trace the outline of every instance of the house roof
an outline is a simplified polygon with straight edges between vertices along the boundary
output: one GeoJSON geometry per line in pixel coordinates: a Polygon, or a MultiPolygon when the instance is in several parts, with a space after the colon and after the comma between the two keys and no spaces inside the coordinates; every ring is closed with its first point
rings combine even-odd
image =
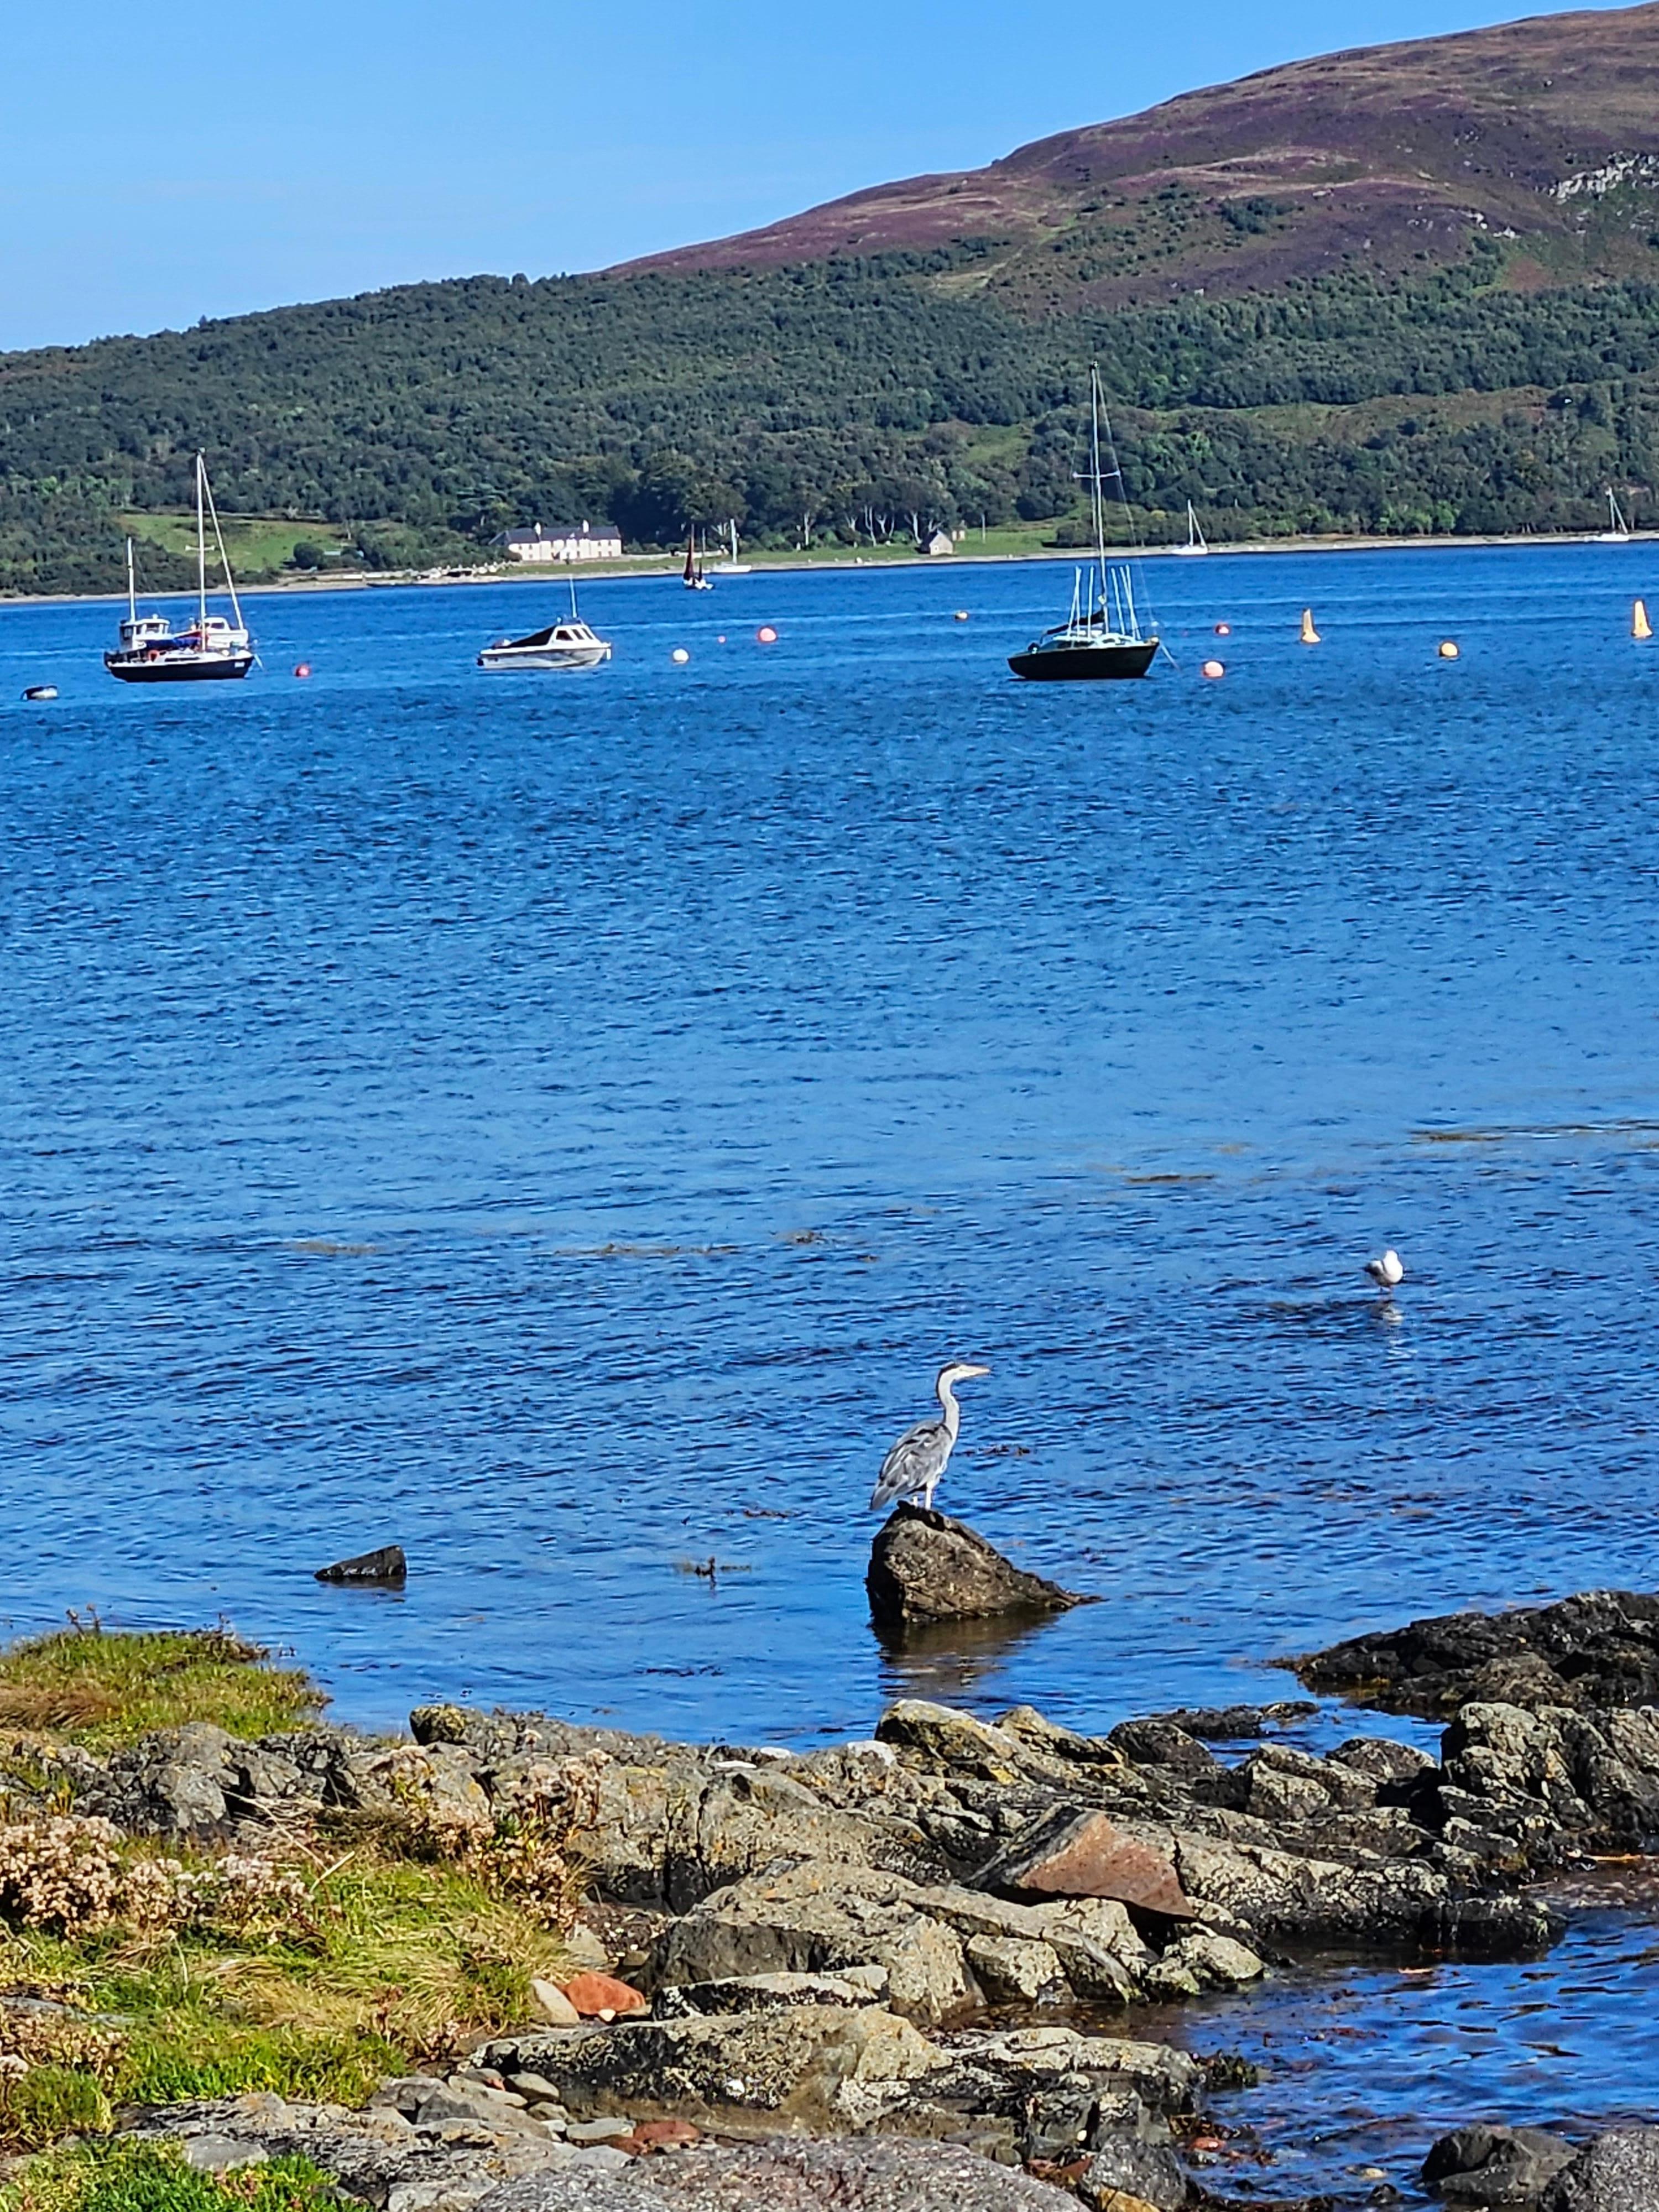
{"type": "Polygon", "coordinates": [[[621,534],[616,525],[607,522],[594,524],[585,521],[580,524],[572,523],[551,526],[539,524],[511,529],[501,533],[499,541],[509,546],[587,537],[619,538],[621,534]]]}

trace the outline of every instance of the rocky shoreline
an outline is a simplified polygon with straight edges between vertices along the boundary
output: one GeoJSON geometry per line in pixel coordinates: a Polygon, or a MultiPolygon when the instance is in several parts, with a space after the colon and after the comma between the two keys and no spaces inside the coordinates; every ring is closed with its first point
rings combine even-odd
{"type": "MultiPolygon", "coordinates": [[[[321,1723],[247,1742],[204,1723],[158,1731],[106,1755],[59,1746],[31,1769],[39,1804],[106,1821],[125,1835],[252,1850],[327,1814],[476,1824],[526,1805],[552,1816],[585,1887],[581,1986],[534,1984],[544,2015],[437,2069],[386,2081],[364,2112],[251,2094],[127,2112],[130,2135],[181,2141],[191,2162],[212,2172],[299,2151],[384,2212],[553,2212],[553,2207],[804,2203],[1007,2208],[1076,2198],[1102,2212],[1227,2205],[1228,2148],[1206,2105],[1230,2068],[1135,2033],[1134,2008],[1249,1988],[1282,1963],[1334,1948],[1382,1958],[1502,1957],[1544,1951],[1559,1927],[1533,1885],[1594,1853],[1641,1851],[1659,1831],[1659,1711],[1610,1695],[1624,1681],[1648,1689],[1659,1600],[1603,1592],[1538,1613],[1421,1624],[1301,1662],[1303,1679],[1449,1713],[1438,1759],[1363,1727],[1321,1757],[1280,1740],[1307,1705],[1148,1715],[1090,1737],[1019,1707],[994,1721],[913,1698],[889,1708],[871,1739],[800,1754],[769,1746],[696,1745],[453,1705],[416,1710],[408,1739],[373,1739],[321,1723]]],[[[1590,2212],[1659,2209],[1659,2130],[1583,2147],[1487,2124],[1425,2148],[1426,2179],[1448,2203],[1590,2212]]]]}

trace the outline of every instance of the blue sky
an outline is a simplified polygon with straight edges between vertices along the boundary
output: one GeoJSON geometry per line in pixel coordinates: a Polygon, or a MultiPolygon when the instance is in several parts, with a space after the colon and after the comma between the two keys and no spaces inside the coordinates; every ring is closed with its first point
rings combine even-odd
{"type": "Polygon", "coordinates": [[[1127,9],[1117,0],[847,0],[780,7],[772,0],[630,0],[609,8],[549,0],[257,0],[159,15],[105,0],[70,0],[65,12],[20,0],[7,21],[7,119],[0,153],[0,348],[67,342],[447,275],[574,270],[751,226],[869,183],[985,161],[1052,131],[1132,112],[1179,91],[1334,47],[1467,28],[1522,11],[1465,0],[1176,0],[1127,9]]]}

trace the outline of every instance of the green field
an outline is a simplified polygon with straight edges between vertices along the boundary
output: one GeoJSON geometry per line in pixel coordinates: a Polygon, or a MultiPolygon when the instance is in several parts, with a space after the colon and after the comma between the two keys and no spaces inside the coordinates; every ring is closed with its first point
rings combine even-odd
{"type": "MultiPolygon", "coordinates": [[[[289,565],[296,544],[308,543],[327,555],[338,555],[349,542],[349,534],[336,525],[315,518],[286,519],[244,514],[222,514],[220,520],[227,550],[238,579],[248,580],[281,570],[289,565]]],[[[196,518],[192,512],[124,512],[115,518],[121,530],[141,542],[157,544],[173,554],[194,558],[196,544],[196,518]]],[[[217,558],[210,532],[210,568],[217,558]]],[[[356,566],[330,560],[326,567],[356,566]]]]}

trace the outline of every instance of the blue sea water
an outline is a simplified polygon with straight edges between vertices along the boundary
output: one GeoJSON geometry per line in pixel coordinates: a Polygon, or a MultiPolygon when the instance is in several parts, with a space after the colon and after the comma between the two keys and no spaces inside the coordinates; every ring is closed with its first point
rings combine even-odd
{"type": "Polygon", "coordinates": [[[617,658],[589,677],[484,677],[472,653],[557,611],[559,590],[530,584],[276,595],[250,602],[265,665],[244,685],[131,691],[103,674],[110,605],[0,608],[3,1610],[17,1632],[88,1605],[129,1624],[212,1619],[300,1651],[349,1719],[392,1723],[421,1698],[466,1696],[694,1735],[800,1743],[867,1731],[885,1698],[910,1691],[993,1709],[1023,1699],[1091,1729],[1140,1709],[1294,1694],[1283,1656],[1418,1613],[1659,1581],[1651,1411],[1659,1263],[1659,649],[1629,639],[1632,598],[1659,601],[1659,547],[1638,544],[1158,562],[1150,575],[1175,657],[1142,685],[1021,687],[1003,657],[1063,610],[1070,574],[1033,564],[752,575],[694,601],[670,580],[592,581],[583,605],[617,658]],[[987,1359],[941,1499],[1028,1565],[1103,1599],[1019,1638],[884,1656],[865,1616],[868,1486],[888,1441],[927,1410],[933,1368],[950,1354],[987,1359]],[[319,1587],[315,1565],[395,1539],[412,1562],[398,1598],[319,1587]],[[1409,1271],[1390,1310],[1359,1272],[1389,1242],[1409,1271]]]}

